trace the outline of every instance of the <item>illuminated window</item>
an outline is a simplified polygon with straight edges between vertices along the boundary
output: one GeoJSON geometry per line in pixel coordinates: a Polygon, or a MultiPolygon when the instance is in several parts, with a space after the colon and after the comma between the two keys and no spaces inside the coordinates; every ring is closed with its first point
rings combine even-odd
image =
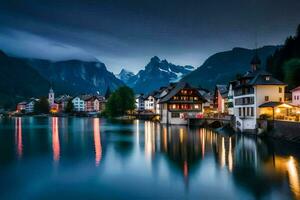
{"type": "Polygon", "coordinates": [[[270,76],[266,76],[265,78],[268,82],[270,80],[270,76]]]}
{"type": "Polygon", "coordinates": [[[195,109],[199,109],[199,105],[195,105],[195,107],[194,105],[195,109]]]}
{"type": "Polygon", "coordinates": [[[282,93],[282,89],[283,88],[279,87],[279,93],[282,93]]]}
{"type": "Polygon", "coordinates": [[[269,101],[269,96],[265,96],[265,101],[269,101]]]}

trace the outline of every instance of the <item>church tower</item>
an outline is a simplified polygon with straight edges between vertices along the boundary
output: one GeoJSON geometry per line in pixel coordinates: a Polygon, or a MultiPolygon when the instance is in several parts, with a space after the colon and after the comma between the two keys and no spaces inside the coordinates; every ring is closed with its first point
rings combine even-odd
{"type": "Polygon", "coordinates": [[[256,53],[252,59],[251,62],[251,66],[252,72],[253,72],[259,69],[260,65],[261,65],[261,61],[257,53],[256,53]]]}
{"type": "Polygon", "coordinates": [[[55,95],[53,90],[52,87],[51,87],[48,94],[48,99],[50,106],[53,105],[54,105],[54,101],[55,95]]]}

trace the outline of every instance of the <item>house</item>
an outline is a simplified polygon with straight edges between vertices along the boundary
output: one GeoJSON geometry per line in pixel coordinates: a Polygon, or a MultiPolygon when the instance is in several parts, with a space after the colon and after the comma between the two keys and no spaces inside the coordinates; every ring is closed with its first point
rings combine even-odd
{"type": "Polygon", "coordinates": [[[25,107],[25,112],[28,113],[33,113],[34,111],[34,106],[37,101],[39,101],[39,99],[31,98],[27,103],[25,107]]]}
{"type": "Polygon", "coordinates": [[[146,96],[144,102],[145,106],[145,110],[146,110],[150,111],[154,113],[155,112],[156,102],[156,98],[154,97],[155,93],[156,92],[152,92],[152,93],[146,96]]]}
{"type": "Polygon", "coordinates": [[[137,111],[141,111],[145,109],[145,101],[144,94],[139,94],[135,96],[135,103],[136,109],[137,111]]]}
{"type": "Polygon", "coordinates": [[[203,105],[204,113],[209,113],[213,112],[214,104],[213,105],[214,99],[214,94],[207,90],[203,88],[198,88],[198,90],[201,95],[206,101],[203,105]]]}
{"type": "Polygon", "coordinates": [[[298,87],[296,87],[296,88],[292,90],[292,104],[296,106],[300,106],[300,86],[298,87]]]}
{"type": "Polygon", "coordinates": [[[161,117],[160,121],[164,124],[176,124],[187,125],[188,121],[188,117],[199,117],[203,115],[203,104],[205,100],[196,88],[192,88],[188,83],[182,82],[170,86],[167,94],[159,100],[161,117]]]}
{"type": "Polygon", "coordinates": [[[103,110],[104,108],[105,98],[99,95],[82,95],[81,98],[82,99],[84,100],[84,107],[85,105],[84,111],[87,112],[99,112],[103,110]]]}
{"type": "Polygon", "coordinates": [[[262,113],[261,112],[260,106],[268,102],[284,102],[285,86],[287,85],[276,79],[269,73],[260,68],[261,61],[256,54],[251,61],[251,70],[241,77],[236,80],[233,90],[234,90],[233,100],[234,106],[235,125],[237,130],[244,132],[255,132],[257,129],[257,120],[262,113]]]}
{"type": "Polygon", "coordinates": [[[27,102],[24,101],[17,104],[17,112],[25,112],[26,108],[27,102]]]}
{"type": "Polygon", "coordinates": [[[218,113],[227,113],[228,111],[227,107],[228,95],[228,90],[227,85],[216,85],[214,95],[214,108],[216,109],[218,113]]]}
{"type": "Polygon", "coordinates": [[[60,96],[56,98],[55,97],[54,103],[58,105],[58,112],[66,111],[65,110],[65,109],[69,101],[72,100],[72,97],[68,95],[62,95],[60,96]]]}
{"type": "Polygon", "coordinates": [[[82,95],[78,96],[77,96],[72,99],[72,102],[74,106],[74,111],[79,112],[81,112],[85,111],[85,101],[86,100],[82,99],[82,95]]]}

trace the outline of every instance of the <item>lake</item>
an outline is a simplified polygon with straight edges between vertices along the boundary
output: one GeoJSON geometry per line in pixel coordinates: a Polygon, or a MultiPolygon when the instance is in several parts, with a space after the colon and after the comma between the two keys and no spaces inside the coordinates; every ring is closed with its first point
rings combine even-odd
{"type": "Polygon", "coordinates": [[[220,134],[208,129],[203,128],[180,126],[165,126],[154,122],[137,120],[124,122],[93,118],[59,118],[25,117],[19,118],[0,119],[0,199],[131,199],[296,199],[300,199],[300,145],[234,134],[224,133],[220,134]]]}

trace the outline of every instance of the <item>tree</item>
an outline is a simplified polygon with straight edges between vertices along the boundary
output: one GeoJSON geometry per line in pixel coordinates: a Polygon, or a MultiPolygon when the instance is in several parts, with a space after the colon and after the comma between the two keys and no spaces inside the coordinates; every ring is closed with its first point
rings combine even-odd
{"type": "Polygon", "coordinates": [[[130,88],[126,86],[123,86],[121,87],[111,94],[105,107],[105,114],[110,117],[115,117],[124,115],[135,108],[135,103],[134,92],[130,88]]]}
{"type": "Polygon", "coordinates": [[[108,99],[109,99],[110,95],[111,95],[111,91],[109,86],[108,86],[106,91],[105,94],[105,98],[108,99]]]}
{"type": "Polygon", "coordinates": [[[65,110],[66,113],[72,113],[74,110],[74,105],[72,101],[70,99],[67,103],[65,110]]]}
{"type": "Polygon", "coordinates": [[[41,99],[34,104],[34,112],[37,114],[48,114],[49,112],[49,103],[47,98],[46,97],[42,97],[41,99]]]}
{"type": "Polygon", "coordinates": [[[292,89],[300,85],[300,59],[292,59],[288,61],[284,64],[284,77],[285,77],[284,81],[287,83],[289,83],[289,88],[292,89]]]}

